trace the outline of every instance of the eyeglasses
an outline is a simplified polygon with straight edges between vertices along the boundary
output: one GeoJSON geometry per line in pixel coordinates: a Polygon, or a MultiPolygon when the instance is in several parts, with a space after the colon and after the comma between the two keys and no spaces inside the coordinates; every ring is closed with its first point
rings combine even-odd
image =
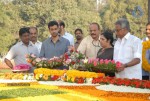
{"type": "Polygon", "coordinates": [[[101,47],[100,44],[100,40],[98,40],[98,45],[94,44],[94,39],[92,42],[93,46],[97,47],[101,47]]]}
{"type": "Polygon", "coordinates": [[[123,29],[116,29],[113,31],[118,32],[123,29]]]}

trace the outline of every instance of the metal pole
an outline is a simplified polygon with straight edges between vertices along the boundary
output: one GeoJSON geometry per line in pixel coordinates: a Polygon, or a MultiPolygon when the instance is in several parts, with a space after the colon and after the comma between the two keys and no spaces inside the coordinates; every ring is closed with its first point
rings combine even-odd
{"type": "Polygon", "coordinates": [[[148,20],[150,23],[150,0],[148,0],[148,20]]]}

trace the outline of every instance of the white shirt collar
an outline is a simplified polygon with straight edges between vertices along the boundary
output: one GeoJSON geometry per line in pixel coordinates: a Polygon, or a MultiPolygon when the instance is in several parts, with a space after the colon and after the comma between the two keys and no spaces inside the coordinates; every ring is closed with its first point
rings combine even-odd
{"type": "Polygon", "coordinates": [[[125,39],[127,40],[130,36],[131,35],[129,31],[121,40],[121,38],[118,38],[120,42],[122,39],[125,39]]]}
{"type": "Polygon", "coordinates": [[[128,39],[130,35],[130,32],[129,32],[123,37],[126,39],[128,39]]]}

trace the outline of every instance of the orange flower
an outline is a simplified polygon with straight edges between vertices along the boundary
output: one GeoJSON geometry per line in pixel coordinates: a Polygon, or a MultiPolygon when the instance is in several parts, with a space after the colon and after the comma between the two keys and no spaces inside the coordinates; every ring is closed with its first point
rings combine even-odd
{"type": "Polygon", "coordinates": [[[46,80],[48,80],[48,75],[43,75],[43,79],[46,80]]]}

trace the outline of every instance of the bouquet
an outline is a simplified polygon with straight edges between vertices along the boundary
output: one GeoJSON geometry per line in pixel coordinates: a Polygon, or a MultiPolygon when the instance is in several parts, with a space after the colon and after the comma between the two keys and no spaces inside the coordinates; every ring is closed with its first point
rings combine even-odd
{"type": "Polygon", "coordinates": [[[86,62],[84,62],[85,67],[90,71],[98,72],[111,73],[118,72],[119,68],[121,67],[121,63],[120,62],[116,62],[113,60],[109,60],[105,59],[107,60],[100,59],[102,60],[96,59],[88,59],[88,61],[86,62]]]}
{"type": "Polygon", "coordinates": [[[65,66],[69,66],[71,70],[72,69],[78,69],[79,67],[83,67],[83,60],[85,57],[85,55],[79,52],[74,50],[75,49],[71,49],[71,50],[64,54],[64,64],[65,66]]]}
{"type": "Polygon", "coordinates": [[[31,54],[26,56],[27,60],[27,62],[31,63],[32,65],[33,66],[39,68],[56,68],[63,65],[63,59],[58,57],[54,57],[50,59],[43,58],[39,58],[34,55],[35,54],[31,54]]]}

